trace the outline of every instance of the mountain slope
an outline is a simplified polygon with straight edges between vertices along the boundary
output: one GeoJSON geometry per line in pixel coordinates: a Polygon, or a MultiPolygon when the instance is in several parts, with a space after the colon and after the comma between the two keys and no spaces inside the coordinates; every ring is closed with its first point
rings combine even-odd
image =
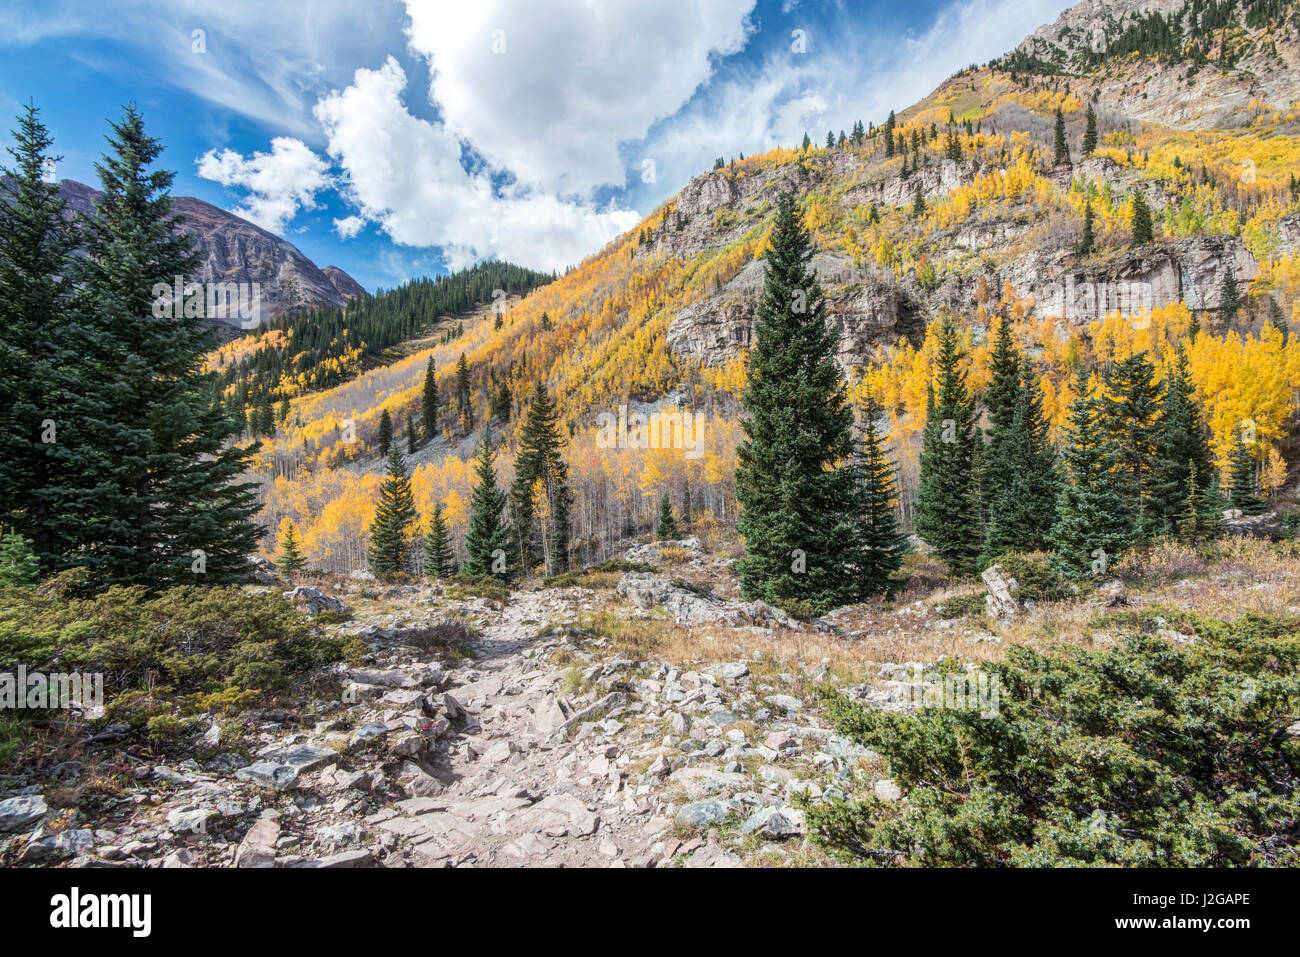
{"type": "MultiPolygon", "coordinates": [[[[665,488],[723,526],[735,516],[731,482],[745,360],[763,279],[763,254],[774,198],[785,188],[797,191],[818,251],[813,261],[841,335],[840,359],[855,394],[871,393],[884,407],[908,516],[932,347],[931,324],[946,311],[960,318],[971,383],[979,391],[987,380],[987,338],[996,317],[1005,316],[1042,371],[1046,414],[1055,431],[1062,425],[1077,364],[1102,367],[1112,355],[1143,348],[1162,364],[1180,342],[1189,349],[1200,403],[1222,468],[1238,422],[1254,421],[1268,449],[1288,449],[1300,387],[1300,347],[1281,330],[1300,321],[1300,86],[1286,63],[1295,42],[1289,19],[1255,32],[1277,45],[1282,66],[1270,73],[1271,51],[1256,78],[1272,99],[1226,130],[1145,121],[1133,97],[1106,99],[1101,81],[1002,61],[956,74],[920,102],[827,147],[771,150],[699,175],[640,224],[551,284],[530,293],[497,321],[466,322],[464,333],[341,389],[304,400],[272,445],[277,464],[298,478],[268,494],[268,515],[314,520],[296,501],[328,502],[339,493],[321,466],[367,457],[383,409],[400,425],[417,416],[422,369],[432,357],[445,403],[453,393],[454,365],[466,356],[476,429],[502,381],[517,399],[545,380],[571,430],[571,467],[579,490],[575,537],[601,558],[615,539],[649,526],[654,502],[665,488]],[[707,442],[699,458],[675,450],[611,447],[599,430],[603,419],[667,406],[705,414],[707,442]],[[1154,243],[1131,244],[1131,197],[1140,191],[1156,219],[1154,243]],[[1060,109],[1071,162],[1056,163],[1053,125],[1060,109]],[[1088,107],[1097,114],[1097,149],[1081,156],[1088,107]],[[1085,206],[1095,215],[1093,249],[1080,250],[1085,206]],[[1240,308],[1223,308],[1227,276],[1245,294],[1240,308]],[[359,446],[340,446],[341,421],[351,419],[359,446]]],[[[468,498],[468,471],[458,456],[465,439],[456,423],[443,423],[445,464],[426,461],[416,479],[422,510],[433,501],[468,498]]],[[[1125,68],[1171,75],[1187,68],[1135,49],[1125,68]]],[[[1193,87],[1184,105],[1200,118],[1216,101],[1193,87]]],[[[512,445],[517,417],[493,426],[512,445]]],[[[1069,36],[1089,0],[1053,35],[1069,36]]],[[[364,536],[363,515],[348,520],[353,533],[364,536]]],[[[1127,10],[1172,6],[1162,3],[1121,5],[1127,10]]]]}
{"type": "MultiPolygon", "coordinates": [[[[369,296],[360,284],[338,267],[329,266],[321,270],[291,243],[235,215],[194,197],[177,196],[172,198],[175,213],[184,218],[184,228],[193,233],[203,258],[200,268],[190,279],[203,283],[257,283],[260,289],[263,319],[269,320],[291,310],[324,306],[342,307],[350,300],[369,296]]],[[[73,210],[88,215],[101,193],[85,184],[66,179],[60,182],[61,196],[73,210]]],[[[238,328],[239,318],[232,318],[225,325],[238,328]]]]}

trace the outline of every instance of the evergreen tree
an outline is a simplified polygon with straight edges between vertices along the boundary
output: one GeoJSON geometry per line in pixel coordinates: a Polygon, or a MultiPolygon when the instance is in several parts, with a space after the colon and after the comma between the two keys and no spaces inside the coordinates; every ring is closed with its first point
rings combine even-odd
{"type": "Polygon", "coordinates": [[[1130,525],[1131,539],[1146,538],[1159,524],[1159,505],[1154,500],[1156,489],[1157,450],[1161,407],[1161,387],[1155,377],[1155,371],[1145,352],[1137,352],[1115,364],[1107,381],[1108,392],[1105,405],[1106,425],[1114,444],[1115,459],[1113,479],[1130,525]]]}
{"type": "Polygon", "coordinates": [[[1228,502],[1230,507],[1242,510],[1246,514],[1260,514],[1268,510],[1267,504],[1258,495],[1259,482],[1257,461],[1253,446],[1255,442],[1247,442],[1245,437],[1246,429],[1243,427],[1236,430],[1234,445],[1230,454],[1229,469],[1231,483],[1228,495],[1228,502]]]}
{"type": "Polygon", "coordinates": [[[456,394],[457,412],[462,422],[462,430],[467,432],[471,421],[471,390],[468,365],[465,355],[462,351],[457,364],[456,375],[456,394]]]}
{"type": "Polygon", "coordinates": [[[545,530],[548,574],[556,574],[568,569],[568,519],[571,496],[556,408],[544,384],[539,380],[525,421],[515,465],[515,478],[510,493],[516,550],[522,569],[532,568],[535,560],[533,520],[536,494],[539,485],[546,501],[549,520],[545,530]]]}
{"type": "Polygon", "coordinates": [[[437,435],[439,404],[434,358],[430,356],[426,369],[422,398],[422,417],[424,438],[426,442],[430,441],[437,435]]]}
{"type": "Polygon", "coordinates": [[[418,439],[414,419],[408,419],[407,424],[407,434],[406,438],[407,444],[407,455],[414,455],[418,445],[418,439]]]}
{"type": "Polygon", "coordinates": [[[290,521],[286,527],[280,543],[280,553],[277,557],[275,563],[285,580],[291,580],[306,567],[306,559],[302,552],[298,541],[294,524],[290,521]]]}
{"type": "Polygon", "coordinates": [[[809,136],[807,132],[805,132],[802,142],[801,147],[801,151],[805,152],[809,149],[811,145],[811,141],[809,136]]]}
{"type": "Polygon", "coordinates": [[[852,578],[848,552],[853,540],[854,475],[843,464],[852,451],[852,414],[837,360],[838,334],[826,321],[826,301],[810,264],[812,245],[793,192],[780,195],[766,258],[764,293],[759,303],[747,385],[742,401],[748,416],[741,424],[746,435],[737,452],[736,493],[741,510],[738,528],[746,542],[746,556],[737,563],[743,595],[779,604],[801,601],[823,610],[851,600],[860,592],[852,578]]]}
{"type": "Polygon", "coordinates": [[[898,493],[895,470],[875,421],[882,415],[879,405],[869,396],[860,409],[861,426],[854,465],[856,487],[856,530],[853,555],[861,595],[879,594],[888,590],[908,548],[907,539],[899,529],[895,510],[898,493]]]}
{"type": "Polygon", "coordinates": [[[1220,512],[1202,487],[1203,482],[1194,462],[1187,462],[1187,470],[1189,479],[1187,483],[1187,494],[1177,520],[1176,527],[1178,537],[1183,541],[1194,546],[1215,537],[1218,531],[1220,512]]]}
{"type": "Polygon", "coordinates": [[[834,131],[828,130],[825,143],[825,148],[828,150],[833,149],[835,145],[835,140],[834,131]]]}
{"type": "Polygon", "coordinates": [[[455,563],[441,503],[435,503],[424,545],[424,574],[427,579],[447,579],[455,573],[455,563]]]}
{"type": "Polygon", "coordinates": [[[1213,475],[1211,455],[1198,408],[1194,400],[1189,361],[1184,349],[1179,345],[1167,374],[1157,429],[1156,448],[1157,462],[1153,485],[1152,511],[1156,526],[1167,532],[1176,530],[1185,513],[1187,502],[1193,494],[1192,482],[1200,482],[1196,492],[1204,502],[1204,492],[1213,475]]]}
{"type": "Polygon", "coordinates": [[[886,122],[882,128],[883,136],[885,144],[885,153],[886,159],[895,155],[895,112],[891,110],[886,122]]]}
{"type": "Polygon", "coordinates": [[[1282,307],[1278,299],[1271,296],[1269,300],[1270,308],[1269,322],[1282,334],[1282,343],[1286,346],[1289,334],[1289,325],[1286,320],[1282,307]]]}
{"type": "Polygon", "coordinates": [[[90,344],[82,359],[95,367],[95,376],[82,376],[66,430],[71,446],[94,450],[80,484],[59,492],[68,514],[77,516],[82,547],[66,560],[87,567],[94,583],[145,582],[155,586],[180,581],[217,583],[241,580],[262,531],[251,521],[258,509],[254,485],[236,482],[248,465],[249,451],[230,443],[235,428],[218,397],[216,376],[204,372],[207,352],[216,342],[199,311],[177,303],[166,309],[154,287],[170,287],[193,273],[198,263],[191,234],[179,231],[168,193],[174,173],[148,169],[163,150],[158,141],[145,133],[141,114],[130,104],[108,138],[112,150],[97,167],[103,193],[84,229],[86,241],[79,279],[90,344]]]}
{"type": "Polygon", "coordinates": [[[975,569],[982,537],[979,516],[977,430],[975,422],[974,403],[961,369],[956,330],[950,315],[944,314],[940,329],[935,383],[930,388],[927,400],[927,416],[922,435],[919,487],[915,509],[915,524],[917,532],[956,574],[968,574],[975,569]]]}
{"type": "Polygon", "coordinates": [[[381,458],[387,458],[393,445],[394,433],[392,420],[389,411],[385,408],[382,412],[378,429],[377,442],[381,458]]]}
{"type": "Polygon", "coordinates": [[[1052,562],[1066,575],[1081,579],[1094,572],[1101,573],[1130,543],[1122,502],[1113,483],[1114,446],[1106,426],[1104,402],[1090,391],[1086,372],[1081,368],[1077,374],[1074,400],[1071,404],[1066,442],[1062,455],[1066,473],[1057,506],[1057,520],[1050,537],[1055,551],[1052,562]]]}
{"type": "Polygon", "coordinates": [[[33,586],[37,581],[39,573],[39,563],[30,541],[18,532],[11,530],[0,536],[0,588],[33,586]]]}
{"type": "Polygon", "coordinates": [[[1091,104],[1087,106],[1085,132],[1082,143],[1081,154],[1085,157],[1090,155],[1095,151],[1098,141],[1096,114],[1091,104]]]}
{"type": "Polygon", "coordinates": [[[505,424],[510,420],[512,410],[513,398],[507,381],[503,380],[493,398],[491,414],[505,424]]]}
{"type": "Polygon", "coordinates": [[[918,219],[923,216],[926,210],[926,205],[920,183],[918,183],[915,191],[915,195],[912,212],[914,218],[918,219]]]}
{"type": "Polygon", "coordinates": [[[461,568],[464,575],[475,576],[509,573],[509,564],[503,564],[509,555],[510,533],[505,516],[507,495],[497,484],[493,463],[494,458],[489,425],[484,425],[475,470],[477,482],[471,497],[470,512],[465,541],[467,557],[461,568]]]}
{"type": "Polygon", "coordinates": [[[1090,255],[1093,250],[1095,241],[1094,236],[1094,216],[1090,200],[1085,205],[1083,229],[1080,239],[1076,246],[1076,255],[1081,257],[1090,255]]]}
{"type": "Polygon", "coordinates": [[[1219,291],[1219,314],[1222,319],[1227,320],[1235,317],[1241,303],[1241,296],[1233,268],[1230,265],[1224,269],[1219,291]]]}
{"type": "Polygon", "coordinates": [[[380,496],[370,528],[370,535],[367,553],[369,570],[381,581],[389,581],[407,572],[409,564],[409,529],[418,517],[404,459],[397,445],[393,444],[389,452],[386,476],[380,488],[380,496]]]}
{"type": "Polygon", "coordinates": [[[669,496],[666,491],[661,494],[659,505],[658,518],[655,531],[656,539],[660,541],[676,540],[680,537],[669,496]]]}
{"type": "Polygon", "coordinates": [[[1145,197],[1141,190],[1134,189],[1131,201],[1132,224],[1131,247],[1137,247],[1149,244],[1154,241],[1152,219],[1150,210],[1145,197]]]}
{"type": "Polygon", "coordinates": [[[1071,163],[1066,134],[1066,127],[1062,111],[1058,106],[1055,112],[1054,145],[1055,157],[1053,162],[1057,165],[1071,163]]]}
{"type": "Polygon", "coordinates": [[[75,334],[72,275],[75,234],[68,224],[57,184],[44,182],[47,165],[61,158],[49,154],[53,142],[30,102],[18,119],[18,129],[11,133],[15,145],[7,150],[17,165],[0,168],[0,412],[0,521],[27,534],[42,562],[51,567],[80,540],[74,514],[70,516],[58,492],[70,472],[85,464],[78,450],[70,445],[72,423],[60,396],[78,393],[77,378],[95,373],[83,367],[75,334]],[[55,443],[41,441],[48,433],[47,421],[55,422],[55,443]]]}
{"type": "Polygon", "coordinates": [[[946,144],[945,155],[947,159],[957,161],[962,160],[962,152],[960,142],[956,135],[953,131],[949,131],[946,144]]]}

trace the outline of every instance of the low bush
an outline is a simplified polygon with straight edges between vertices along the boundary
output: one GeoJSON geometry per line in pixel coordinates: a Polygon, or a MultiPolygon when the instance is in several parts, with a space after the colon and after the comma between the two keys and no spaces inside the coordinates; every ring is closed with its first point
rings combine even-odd
{"type": "Polygon", "coordinates": [[[813,839],[848,861],[896,865],[1007,866],[1112,865],[1173,866],[1297,865],[1296,822],[1300,817],[1300,742],[1286,732],[1300,708],[1300,620],[1247,615],[1235,622],[1197,621],[1198,641],[1184,644],[1136,633],[1106,652],[1071,648],[1048,656],[1022,646],[1011,647],[1004,661],[983,666],[999,690],[997,714],[986,719],[978,709],[924,708],[910,715],[876,711],[823,687],[819,693],[838,731],[884,756],[907,801],[883,801],[872,795],[807,804],[813,839]]]}

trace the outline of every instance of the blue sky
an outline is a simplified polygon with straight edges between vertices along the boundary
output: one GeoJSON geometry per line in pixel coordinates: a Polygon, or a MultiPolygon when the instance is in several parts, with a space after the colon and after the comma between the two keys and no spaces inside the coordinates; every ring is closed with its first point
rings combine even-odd
{"type": "Polygon", "coordinates": [[[816,0],[396,0],[153,0],[10,0],[0,12],[0,110],[11,117],[29,97],[36,101],[63,157],[56,175],[97,185],[94,168],[107,123],[129,99],[142,107],[148,129],[168,146],[163,161],[178,173],[175,193],[198,196],[286,236],[319,265],[337,264],[371,290],[491,257],[544,269],[560,269],[595,251],[713,164],[712,159],[797,143],[807,128],[815,140],[913,103],[958,68],[1001,54],[1070,5],[1062,0],[823,2],[816,0]]]}

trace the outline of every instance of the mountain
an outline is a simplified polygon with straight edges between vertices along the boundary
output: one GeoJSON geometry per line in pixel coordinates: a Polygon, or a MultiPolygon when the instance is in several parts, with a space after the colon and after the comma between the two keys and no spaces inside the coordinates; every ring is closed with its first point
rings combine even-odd
{"type": "MultiPolygon", "coordinates": [[[[401,428],[419,417],[423,372],[432,359],[445,404],[456,394],[456,367],[464,354],[473,432],[504,383],[517,414],[493,423],[507,470],[523,403],[539,378],[546,383],[568,428],[576,496],[574,538],[598,561],[620,537],[651,529],[659,490],[669,489],[722,527],[734,520],[733,473],[748,350],[764,276],[764,252],[776,196],[795,191],[816,249],[813,262],[841,340],[839,359],[855,399],[870,395],[882,406],[900,476],[902,517],[909,519],[937,320],[946,313],[958,319],[967,369],[977,393],[987,382],[990,331],[1004,317],[1039,369],[1052,439],[1060,441],[1078,365],[1104,372],[1115,353],[1144,349],[1160,364],[1184,345],[1218,466],[1225,471],[1238,424],[1249,419],[1266,438],[1258,456],[1289,451],[1300,397],[1300,342],[1285,331],[1300,322],[1300,79],[1294,68],[1300,43],[1294,4],[1110,3],[1086,0],[999,60],[957,72],[924,99],[869,122],[846,116],[831,132],[833,143],[735,158],[697,176],[634,228],[499,315],[467,320],[454,340],[413,343],[407,357],[331,389],[298,399],[266,451],[287,482],[268,494],[268,515],[299,520],[315,557],[346,573],[346,535],[366,535],[352,490],[346,527],[330,465],[359,460],[380,467],[372,447],[383,411],[401,428]],[[611,444],[601,424],[669,406],[704,414],[707,440],[695,458],[611,444]],[[1115,86],[1120,76],[1145,77],[1151,90],[1184,77],[1176,109],[1115,86]],[[1217,114],[1223,82],[1258,97],[1245,116],[1217,114]],[[1138,194],[1152,211],[1153,239],[1134,244],[1131,210],[1138,194]],[[1096,118],[1096,148],[1083,156],[1089,112],[1096,118]],[[329,528],[295,501],[321,502],[329,528]],[[1069,158],[1056,156],[1058,110],[1069,158]],[[352,422],[357,443],[340,444],[342,422],[352,422]],[[1093,215],[1093,243],[1083,243],[1085,210],[1093,215]],[[1217,62],[1225,38],[1234,67],[1217,62]]],[[[461,420],[449,415],[420,458],[420,505],[449,500],[448,522],[458,532],[470,490],[461,420]]],[[[813,144],[825,144],[826,132],[808,131],[813,144]]]]}
{"type": "MultiPolygon", "coordinates": [[[[368,293],[347,273],[335,266],[319,268],[291,243],[233,214],[193,197],[177,196],[173,198],[173,211],[184,219],[184,228],[192,233],[203,257],[202,265],[191,279],[204,283],[257,283],[260,291],[263,320],[268,321],[289,311],[325,306],[342,308],[349,300],[368,298],[368,293]]],[[[83,214],[90,214],[100,192],[77,181],[65,179],[60,184],[61,195],[71,208],[83,214]]],[[[240,319],[236,316],[224,321],[225,332],[239,329],[240,319]]]]}

